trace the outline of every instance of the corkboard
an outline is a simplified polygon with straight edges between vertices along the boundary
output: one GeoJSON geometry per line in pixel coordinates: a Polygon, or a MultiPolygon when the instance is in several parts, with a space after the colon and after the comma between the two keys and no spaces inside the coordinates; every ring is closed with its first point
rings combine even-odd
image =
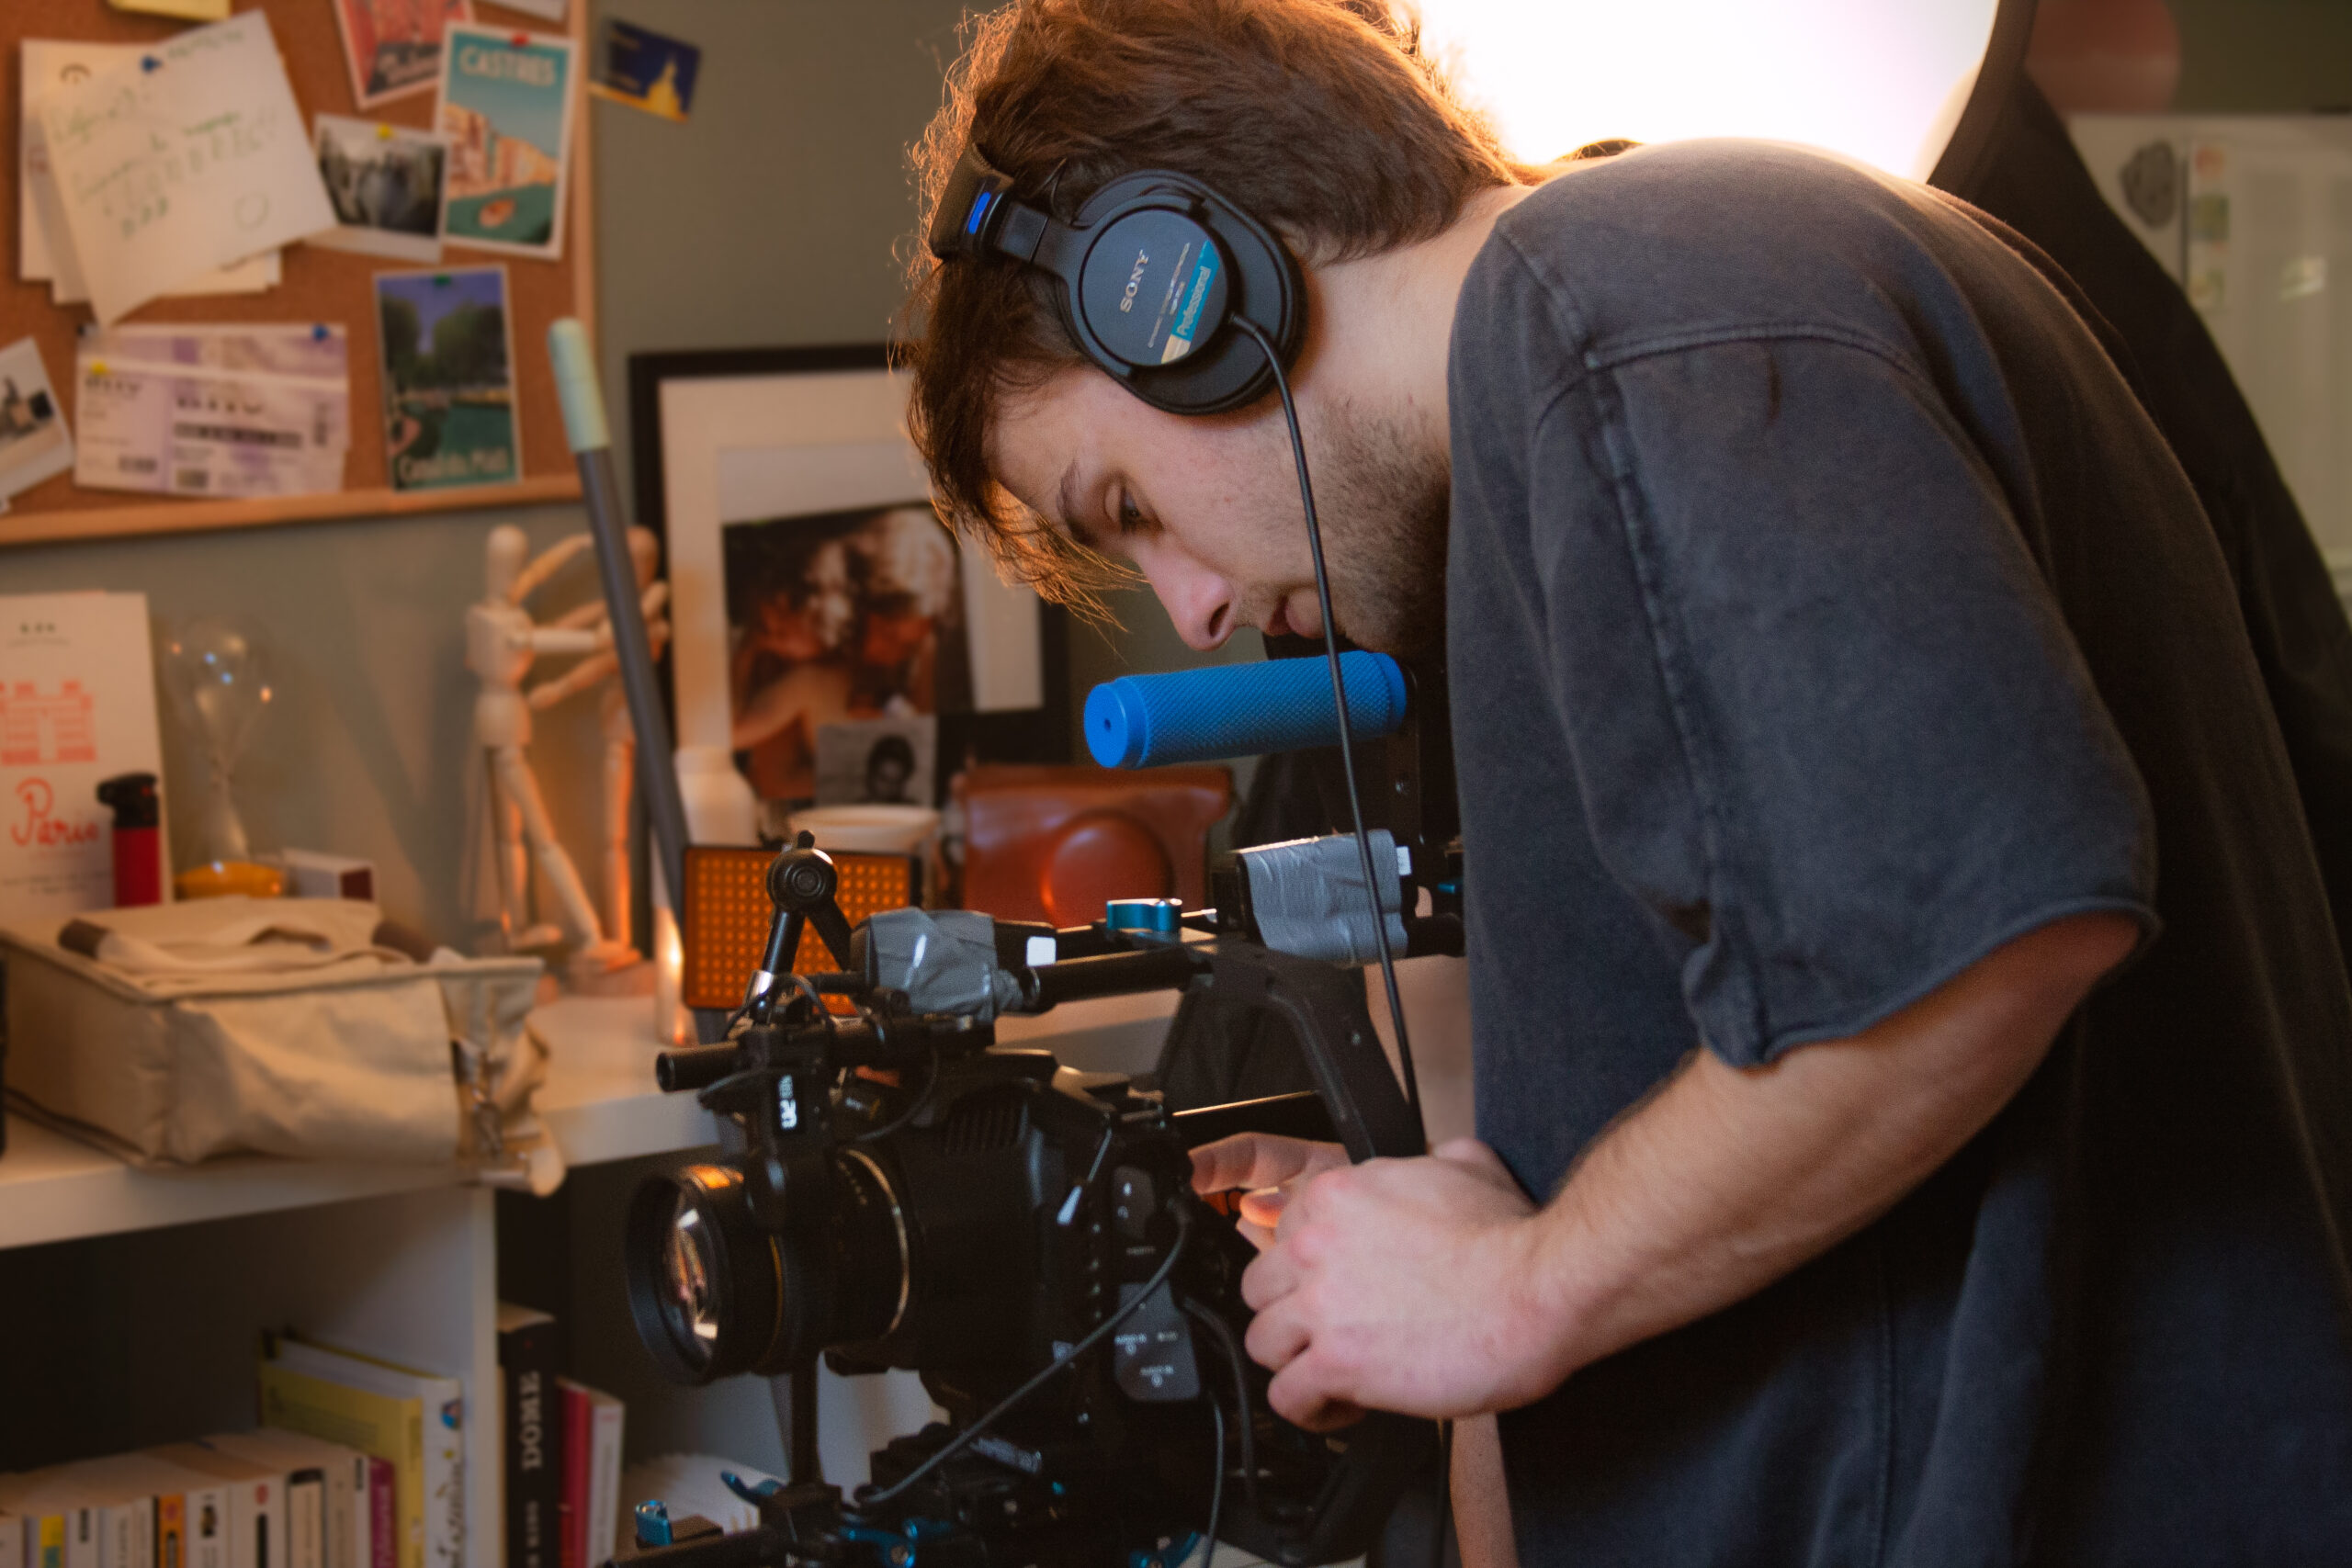
{"type": "MultiPolygon", "coordinates": [[[[379,271],[414,270],[418,265],[296,243],[284,249],[280,286],[259,294],[157,299],[125,318],[130,322],[324,321],[347,328],[351,372],[351,444],[342,492],[297,497],[197,500],[77,489],[69,470],[17,494],[0,519],[0,546],[576,499],[580,492],[545,346],[548,325],[567,314],[594,324],[589,115],[585,100],[576,106],[563,259],[552,263],[444,244],[446,265],[500,264],[506,266],[523,472],[520,482],[405,491],[389,488],[372,279],[379,271]]],[[[180,25],[117,11],[102,0],[0,0],[0,131],[7,145],[0,165],[0,224],[11,232],[0,280],[0,346],[31,334],[74,430],[74,345],[78,329],[92,319],[87,305],[52,306],[47,283],[20,280],[15,231],[21,66],[16,44],[26,37],[141,44],[171,36],[180,25]]],[[[332,0],[266,0],[232,8],[266,10],[307,127],[318,113],[357,116],[332,0]]],[[[435,97],[429,92],[380,106],[365,118],[417,129],[429,126],[435,97]]],[[[488,26],[545,32],[546,21],[476,0],[475,20],[488,26]]],[[[586,31],[589,0],[571,0],[569,32],[580,45],[578,75],[583,82],[590,66],[586,31]]]]}

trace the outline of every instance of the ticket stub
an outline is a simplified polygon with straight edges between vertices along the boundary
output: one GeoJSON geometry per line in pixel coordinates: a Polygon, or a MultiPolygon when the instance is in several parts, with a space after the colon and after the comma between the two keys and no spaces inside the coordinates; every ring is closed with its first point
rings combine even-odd
{"type": "Polygon", "coordinates": [[[95,357],[85,349],[76,360],[80,434],[74,480],[80,486],[187,496],[265,496],[339,491],[348,443],[348,380],[168,365],[117,356],[95,357]]]}
{"type": "Polygon", "coordinates": [[[108,329],[85,327],[77,344],[77,355],[103,361],[125,360],[218,371],[254,372],[348,382],[348,335],[339,325],[188,324],[126,324],[108,329]]]}

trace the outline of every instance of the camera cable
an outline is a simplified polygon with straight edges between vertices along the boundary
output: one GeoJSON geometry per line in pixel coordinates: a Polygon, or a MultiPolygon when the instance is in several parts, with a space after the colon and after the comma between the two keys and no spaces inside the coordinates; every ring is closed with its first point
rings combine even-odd
{"type": "Polygon", "coordinates": [[[1239,1467],[1244,1498],[1253,1509],[1257,1505],[1257,1470],[1254,1448],[1254,1424],[1246,1366],[1230,1325],[1216,1312],[1192,1300],[1185,1300],[1182,1309],[1207,1329],[1232,1375],[1238,1424],[1239,1467]]]}
{"type": "Polygon", "coordinates": [[[1040,1371],[1033,1375],[935,1453],[888,1487],[878,1490],[860,1486],[853,1500],[859,1511],[888,1503],[908,1491],[985,1434],[994,1424],[1052,1379],[1109,1337],[1122,1324],[1137,1313],[1170,1279],[1191,1237],[1193,1222],[1189,1212],[1181,1206],[1174,1210],[1179,1232],[1166,1258],[1136,1294],[1040,1371]]]}
{"type": "Polygon", "coordinates": [[[1215,1428],[1215,1455],[1211,1505],[1207,1523],[1202,1538],[1203,1547],[1200,1568],[1211,1568],[1220,1523],[1225,1475],[1226,1426],[1222,1406],[1212,1399],[1211,1407],[1215,1428]]]}
{"type": "Polygon", "coordinates": [[[927,1046],[927,1073],[921,1090],[905,1111],[883,1124],[851,1135],[842,1141],[854,1144],[872,1143],[895,1133],[913,1122],[930,1103],[941,1076],[941,1056],[934,1043],[927,1046]]]}
{"type": "Polygon", "coordinates": [[[1373,927],[1387,1006],[1396,1039],[1404,1087],[1416,1126],[1426,1139],[1422,1105],[1396,980],[1386,912],[1379,895],[1380,880],[1365,825],[1353,754],[1354,740],[1346,699],[1326,561],[1299,421],[1281,356],[1261,328],[1245,315],[1235,314],[1232,324],[1260,345],[1275,382],[1295,458],[1312,560],[1325,649],[1340,732],[1340,753],[1366,893],[1372,903],[1373,927]]]}

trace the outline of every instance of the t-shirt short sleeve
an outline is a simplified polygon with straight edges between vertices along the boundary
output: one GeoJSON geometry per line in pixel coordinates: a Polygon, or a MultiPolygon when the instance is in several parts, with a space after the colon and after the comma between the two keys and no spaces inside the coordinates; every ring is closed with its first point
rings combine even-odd
{"type": "Polygon", "coordinates": [[[1589,367],[1538,419],[1529,483],[1533,568],[1553,669],[1544,673],[1568,732],[1580,800],[1600,856],[1679,953],[1683,994],[1702,1040],[1732,1065],[1758,1065],[1798,1044],[1854,1034],[1927,994],[2007,941],[2074,912],[2123,910],[2151,931],[2154,851],[2147,796],[1996,483],[1920,371],[1871,345],[1796,332],[1669,347],[1589,367]]]}

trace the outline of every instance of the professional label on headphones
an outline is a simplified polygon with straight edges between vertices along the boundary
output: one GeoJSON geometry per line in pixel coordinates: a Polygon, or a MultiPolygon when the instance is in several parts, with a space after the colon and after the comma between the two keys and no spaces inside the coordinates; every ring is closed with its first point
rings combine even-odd
{"type": "Polygon", "coordinates": [[[1110,353],[1132,366],[1148,367],[1172,364],[1187,355],[1223,322],[1227,286],[1222,257],[1204,229],[1183,212],[1148,209],[1114,220],[1091,248],[1082,265],[1080,295],[1088,325],[1110,353]]]}
{"type": "Polygon", "coordinates": [[[1161,363],[1171,363],[1190,352],[1196,339],[1205,300],[1211,289],[1219,284],[1221,268],[1218,254],[1213,242],[1203,241],[1190,280],[1182,289],[1182,299],[1162,349],[1161,363]]]}

